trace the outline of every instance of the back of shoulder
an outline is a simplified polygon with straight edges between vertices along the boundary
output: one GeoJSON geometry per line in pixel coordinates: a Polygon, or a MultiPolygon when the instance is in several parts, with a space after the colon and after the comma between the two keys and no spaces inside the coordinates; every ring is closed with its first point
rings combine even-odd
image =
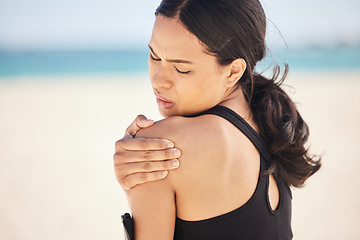
{"type": "Polygon", "coordinates": [[[225,137],[223,125],[224,125],[224,120],[214,115],[203,115],[198,117],[186,117],[176,116],[167,118],[157,122],[150,128],[140,130],[137,136],[140,137],[147,137],[166,138],[172,140],[175,144],[175,146],[180,148],[184,152],[191,151],[194,158],[197,152],[201,151],[201,154],[211,153],[212,145],[218,146],[225,141],[221,138],[225,137]],[[206,147],[208,151],[204,151],[206,147]]]}
{"type": "Polygon", "coordinates": [[[204,175],[210,175],[218,169],[220,160],[226,155],[226,132],[224,128],[224,124],[226,121],[214,115],[201,115],[203,116],[188,118],[190,117],[170,117],[160,121],[150,128],[141,130],[137,136],[142,137],[149,137],[164,138],[172,140],[175,144],[175,146],[181,150],[180,167],[175,171],[171,171],[169,176],[177,189],[181,185],[186,184],[186,182],[190,184],[195,182],[204,175]]]}

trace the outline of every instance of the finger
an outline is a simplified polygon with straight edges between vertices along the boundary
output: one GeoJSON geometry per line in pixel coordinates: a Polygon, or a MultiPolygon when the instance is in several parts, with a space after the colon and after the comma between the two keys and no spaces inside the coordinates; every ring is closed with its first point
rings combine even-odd
{"type": "Polygon", "coordinates": [[[130,172],[133,173],[151,172],[167,170],[171,170],[175,169],[179,167],[180,163],[178,159],[174,159],[170,160],[162,161],[152,162],[154,161],[142,162],[130,163],[123,165],[121,165],[121,171],[129,173],[126,175],[131,175],[130,172]]]}
{"type": "Polygon", "coordinates": [[[166,139],[150,138],[123,138],[115,143],[115,150],[116,152],[121,151],[124,149],[129,151],[136,150],[134,151],[143,150],[162,150],[174,147],[174,143],[171,141],[166,139]]]}
{"type": "Polygon", "coordinates": [[[177,148],[173,148],[164,150],[146,151],[120,151],[115,153],[114,157],[114,161],[115,165],[120,165],[126,163],[144,162],[155,161],[169,160],[172,159],[179,158],[181,154],[181,151],[177,148]]]}
{"type": "Polygon", "coordinates": [[[125,135],[127,137],[134,137],[138,131],[142,128],[145,128],[150,126],[154,124],[154,122],[153,120],[149,120],[143,115],[138,115],[136,118],[126,130],[125,135]]]}
{"type": "Polygon", "coordinates": [[[144,116],[142,115],[138,115],[142,117],[136,118],[135,122],[136,120],[136,125],[140,128],[146,128],[152,126],[154,124],[154,120],[148,119],[144,116]]]}
{"type": "Polygon", "coordinates": [[[154,171],[156,172],[142,173],[137,173],[127,176],[124,180],[124,186],[128,187],[129,189],[134,187],[137,185],[153,181],[160,180],[164,178],[168,175],[168,171],[154,171]]]}

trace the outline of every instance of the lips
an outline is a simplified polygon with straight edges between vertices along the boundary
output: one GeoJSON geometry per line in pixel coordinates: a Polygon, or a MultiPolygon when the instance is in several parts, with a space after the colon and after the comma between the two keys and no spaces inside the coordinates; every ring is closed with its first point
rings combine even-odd
{"type": "Polygon", "coordinates": [[[175,104],[175,103],[155,93],[156,97],[156,99],[158,106],[164,109],[168,109],[172,108],[175,104]]]}

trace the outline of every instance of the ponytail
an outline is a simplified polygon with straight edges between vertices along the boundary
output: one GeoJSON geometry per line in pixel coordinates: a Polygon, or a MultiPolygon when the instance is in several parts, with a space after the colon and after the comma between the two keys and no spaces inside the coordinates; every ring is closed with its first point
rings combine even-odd
{"type": "Polygon", "coordinates": [[[251,86],[242,88],[251,92],[245,92],[249,102],[253,117],[259,128],[260,134],[264,139],[268,146],[271,159],[271,164],[270,169],[266,172],[270,174],[276,170],[289,186],[302,187],[305,181],[316,172],[318,171],[321,165],[321,158],[310,155],[306,146],[309,135],[309,130],[307,125],[297,110],[295,104],[281,87],[282,84],[286,77],[289,68],[285,64],[285,73],[278,82],[277,80],[280,74],[280,66],[275,67],[273,76],[270,80],[259,74],[255,73],[252,78],[251,86]]]}

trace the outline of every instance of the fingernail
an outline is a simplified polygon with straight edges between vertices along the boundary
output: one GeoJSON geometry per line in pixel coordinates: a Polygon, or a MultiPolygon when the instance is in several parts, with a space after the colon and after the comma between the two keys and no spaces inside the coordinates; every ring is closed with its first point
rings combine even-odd
{"type": "Polygon", "coordinates": [[[168,171],[164,170],[163,172],[162,170],[162,175],[165,176],[168,174],[168,171]]]}
{"type": "Polygon", "coordinates": [[[165,140],[167,141],[167,147],[169,148],[173,148],[174,147],[174,143],[170,141],[165,140]]]}
{"type": "Polygon", "coordinates": [[[174,148],[176,149],[173,149],[173,152],[174,156],[180,156],[180,150],[178,148],[174,148]]]}
{"type": "Polygon", "coordinates": [[[172,166],[176,168],[177,167],[179,166],[179,161],[177,160],[173,160],[171,164],[172,164],[172,166]]]}

